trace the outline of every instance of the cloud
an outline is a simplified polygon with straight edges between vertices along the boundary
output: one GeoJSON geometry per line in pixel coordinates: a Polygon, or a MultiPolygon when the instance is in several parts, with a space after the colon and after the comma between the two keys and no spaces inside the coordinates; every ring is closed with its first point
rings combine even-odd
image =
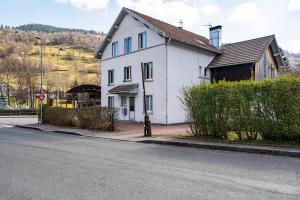
{"type": "Polygon", "coordinates": [[[261,17],[260,14],[259,10],[256,4],[254,3],[243,3],[245,4],[241,4],[235,8],[231,14],[230,13],[229,20],[230,22],[241,23],[248,22],[252,22],[256,21],[261,17]]]}
{"type": "Polygon", "coordinates": [[[289,40],[287,41],[281,46],[285,49],[292,53],[299,53],[300,51],[300,41],[296,40],[289,40]]]}
{"type": "Polygon", "coordinates": [[[79,8],[86,11],[97,10],[103,9],[106,8],[109,2],[109,0],[53,0],[59,3],[65,4],[69,4],[77,8],[79,8]]]}
{"type": "Polygon", "coordinates": [[[135,10],[162,20],[177,26],[179,21],[182,20],[185,29],[190,29],[195,26],[196,22],[199,18],[198,9],[192,5],[185,1],[177,0],[172,1],[156,0],[118,0],[117,2],[120,6],[124,7],[128,7],[135,10]]]}
{"type": "Polygon", "coordinates": [[[210,16],[217,15],[215,14],[219,13],[219,8],[217,4],[212,3],[212,1],[210,0],[201,0],[200,3],[200,12],[204,14],[205,15],[210,16]]]}
{"type": "Polygon", "coordinates": [[[289,0],[288,7],[289,10],[292,11],[298,11],[296,10],[300,11],[300,0],[289,0]]]}
{"type": "Polygon", "coordinates": [[[201,13],[206,14],[204,15],[212,16],[218,13],[219,11],[219,7],[217,5],[211,4],[203,4],[200,8],[201,13]]]}

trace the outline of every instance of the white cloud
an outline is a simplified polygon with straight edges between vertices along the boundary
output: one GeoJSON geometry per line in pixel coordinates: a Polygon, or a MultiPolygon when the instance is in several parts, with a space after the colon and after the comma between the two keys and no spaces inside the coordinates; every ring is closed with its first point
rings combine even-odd
{"type": "Polygon", "coordinates": [[[214,3],[210,0],[200,0],[200,12],[204,14],[204,15],[211,16],[215,15],[219,12],[219,8],[217,4],[214,3]]]}
{"type": "Polygon", "coordinates": [[[218,13],[219,11],[219,7],[217,5],[211,4],[203,4],[200,8],[201,13],[206,14],[204,15],[212,16],[218,13]]]}
{"type": "Polygon", "coordinates": [[[246,22],[253,22],[259,20],[260,16],[259,10],[256,4],[254,3],[243,3],[245,4],[241,4],[235,8],[231,14],[230,13],[229,20],[231,22],[243,23],[246,22]]]}
{"type": "Polygon", "coordinates": [[[299,53],[300,51],[300,41],[296,40],[290,40],[286,41],[283,45],[282,43],[282,47],[292,53],[299,53]]]}
{"type": "Polygon", "coordinates": [[[109,0],[55,0],[56,2],[65,4],[69,4],[73,6],[81,9],[87,11],[95,10],[99,10],[107,7],[109,0]]]}
{"type": "Polygon", "coordinates": [[[299,10],[300,12],[300,0],[289,0],[288,7],[289,10],[291,11],[295,11],[299,10]]]}
{"type": "Polygon", "coordinates": [[[136,10],[140,12],[162,20],[177,26],[179,21],[182,20],[184,25],[184,29],[191,29],[195,24],[199,17],[198,11],[197,7],[190,5],[185,1],[177,0],[172,1],[156,0],[117,0],[118,4],[123,7],[128,7],[132,9],[136,10]]]}

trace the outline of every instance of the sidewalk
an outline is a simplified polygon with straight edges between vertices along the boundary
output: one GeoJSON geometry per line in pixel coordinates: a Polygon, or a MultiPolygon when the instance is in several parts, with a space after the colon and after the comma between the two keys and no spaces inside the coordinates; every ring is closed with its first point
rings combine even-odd
{"type": "Polygon", "coordinates": [[[36,124],[31,124],[29,125],[16,125],[16,127],[26,128],[40,130],[42,131],[59,133],[76,135],[80,136],[98,138],[116,140],[124,141],[137,142],[151,144],[157,144],[177,146],[186,147],[218,150],[240,152],[249,153],[264,154],[269,155],[282,156],[295,157],[300,158],[300,149],[294,148],[290,148],[267,146],[253,145],[233,144],[217,142],[199,141],[187,139],[179,139],[174,137],[174,131],[172,137],[171,131],[183,129],[186,128],[183,126],[178,129],[175,125],[174,127],[164,126],[155,126],[155,132],[154,136],[147,138],[143,136],[143,129],[137,129],[131,132],[127,130],[116,132],[95,131],[78,129],[70,128],[64,128],[52,125],[36,124]],[[162,132],[156,132],[160,130],[162,132]]]}

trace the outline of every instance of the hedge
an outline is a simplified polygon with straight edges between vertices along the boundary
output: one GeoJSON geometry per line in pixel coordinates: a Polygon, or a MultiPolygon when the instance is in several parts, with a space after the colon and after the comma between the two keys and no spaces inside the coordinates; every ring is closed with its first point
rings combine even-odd
{"type": "Polygon", "coordinates": [[[252,81],[230,82],[221,82],[213,84],[202,84],[184,88],[182,92],[182,100],[187,112],[187,119],[190,123],[192,133],[197,136],[202,135],[227,138],[229,133],[236,133],[241,140],[244,136],[250,140],[256,140],[259,134],[264,139],[280,141],[285,140],[296,140],[300,141],[300,77],[282,77],[277,79],[267,80],[260,82],[252,81]]]}
{"type": "Polygon", "coordinates": [[[54,124],[54,125],[71,127],[75,127],[85,129],[105,130],[114,131],[116,127],[115,120],[117,117],[117,110],[113,108],[94,106],[96,107],[76,108],[68,108],[46,107],[43,108],[43,123],[54,124]]]}

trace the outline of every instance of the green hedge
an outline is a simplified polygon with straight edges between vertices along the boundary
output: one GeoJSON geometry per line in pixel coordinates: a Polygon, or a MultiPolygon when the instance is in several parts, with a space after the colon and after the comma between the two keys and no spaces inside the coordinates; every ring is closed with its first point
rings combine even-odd
{"type": "Polygon", "coordinates": [[[263,139],[280,140],[300,140],[300,77],[281,77],[281,78],[259,82],[252,81],[230,82],[222,82],[215,84],[204,84],[183,89],[183,94],[182,101],[186,109],[188,120],[191,125],[191,130],[194,135],[202,135],[220,137],[226,138],[229,133],[233,132],[237,134],[240,139],[245,136],[248,139],[255,140],[259,134],[263,139]]]}
{"type": "Polygon", "coordinates": [[[116,128],[115,120],[117,117],[117,110],[113,108],[94,106],[96,107],[78,108],[68,108],[48,107],[44,107],[43,114],[43,123],[53,124],[56,125],[61,126],[74,127],[86,129],[105,130],[114,131],[116,128]]]}

